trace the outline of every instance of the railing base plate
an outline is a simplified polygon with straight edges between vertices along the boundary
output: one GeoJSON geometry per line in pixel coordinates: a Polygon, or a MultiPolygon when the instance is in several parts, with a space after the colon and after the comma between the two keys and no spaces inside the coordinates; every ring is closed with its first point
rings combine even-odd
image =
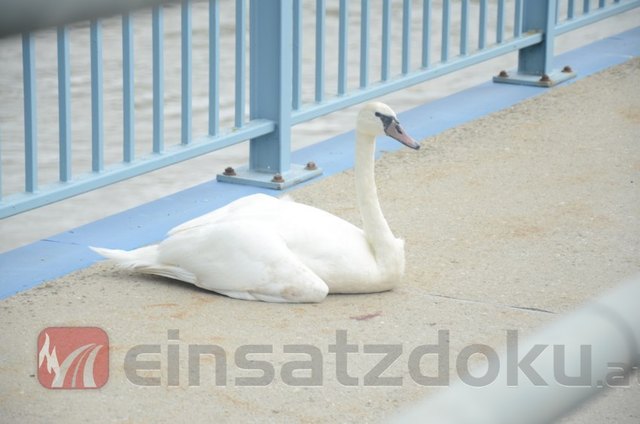
{"type": "Polygon", "coordinates": [[[512,72],[508,73],[508,76],[493,76],[493,82],[541,87],[551,87],[575,77],[577,73],[573,72],[562,71],[558,70],[548,74],[548,79],[539,75],[521,74],[523,73],[512,72]]]}
{"type": "Polygon", "coordinates": [[[316,177],[321,175],[323,171],[318,167],[314,169],[309,169],[304,165],[291,164],[289,171],[282,174],[282,181],[274,181],[275,174],[269,173],[259,172],[251,170],[246,166],[240,167],[235,170],[235,175],[217,174],[217,182],[234,183],[278,190],[282,190],[316,177]]]}

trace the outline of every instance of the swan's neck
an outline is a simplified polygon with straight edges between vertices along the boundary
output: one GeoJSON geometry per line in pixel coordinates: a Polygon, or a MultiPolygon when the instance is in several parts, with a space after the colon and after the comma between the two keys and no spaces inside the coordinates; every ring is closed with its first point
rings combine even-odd
{"type": "Polygon", "coordinates": [[[362,219],[364,232],[374,252],[378,265],[386,271],[396,272],[398,267],[404,268],[404,260],[403,241],[395,238],[384,217],[378,199],[374,175],[375,157],[375,138],[357,131],[356,136],[355,179],[357,200],[362,219]]]}

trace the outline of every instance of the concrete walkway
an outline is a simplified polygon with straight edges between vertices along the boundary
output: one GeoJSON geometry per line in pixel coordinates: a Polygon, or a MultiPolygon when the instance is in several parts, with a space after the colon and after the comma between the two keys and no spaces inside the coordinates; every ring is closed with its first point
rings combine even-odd
{"type": "MultiPolygon", "coordinates": [[[[4,329],[0,338],[0,414],[3,422],[260,422],[268,419],[285,422],[379,422],[414,401],[444,388],[424,385],[423,376],[441,376],[446,383],[447,356],[450,381],[458,378],[459,352],[476,343],[498,351],[505,343],[507,330],[516,330],[521,338],[640,270],[640,60],[634,60],[426,140],[419,152],[404,150],[385,155],[378,163],[377,178],[382,205],[393,231],[406,240],[407,274],[397,289],[383,294],[331,296],[318,305],[283,305],[236,301],[167,279],[134,275],[105,264],[95,265],[0,302],[0,316],[4,329]],[[37,383],[37,336],[44,328],[60,326],[100,326],[109,336],[110,370],[108,383],[99,390],[47,390],[37,383]],[[384,356],[383,352],[395,353],[396,361],[377,379],[375,366],[384,356]],[[438,356],[420,345],[447,345],[445,368],[438,370],[438,356]],[[197,351],[212,351],[218,356],[203,354],[197,367],[197,351]]],[[[563,423],[640,423],[640,383],[636,372],[626,388],[611,389],[583,409],[563,419],[563,423]]],[[[353,200],[352,172],[348,171],[295,191],[295,200],[317,206],[357,223],[359,219],[353,200]]]]}

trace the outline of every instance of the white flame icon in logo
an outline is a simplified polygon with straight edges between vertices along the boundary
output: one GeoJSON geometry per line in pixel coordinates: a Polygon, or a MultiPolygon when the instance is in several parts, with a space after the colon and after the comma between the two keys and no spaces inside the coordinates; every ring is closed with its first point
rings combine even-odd
{"type": "Polygon", "coordinates": [[[73,374],[71,381],[71,387],[75,388],[78,380],[78,374],[81,368],[83,368],[82,377],[83,388],[97,388],[94,378],[94,364],[96,357],[103,346],[95,343],[86,344],[77,348],[66,357],[61,365],[59,364],[55,345],[49,352],[50,342],[49,335],[45,332],[45,340],[39,353],[39,368],[45,361],[48,373],[54,372],[54,377],[51,388],[62,388],[68,372],[74,363],[73,374]],[[74,361],[79,357],[78,362],[74,361]]]}

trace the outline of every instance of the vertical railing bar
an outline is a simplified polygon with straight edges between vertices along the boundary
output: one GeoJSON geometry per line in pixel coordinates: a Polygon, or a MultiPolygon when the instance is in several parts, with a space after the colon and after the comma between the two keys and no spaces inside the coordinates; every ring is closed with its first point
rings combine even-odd
{"type": "Polygon", "coordinates": [[[3,193],[3,180],[2,153],[2,133],[0,130],[0,201],[2,201],[3,193]]]}
{"type": "Polygon", "coordinates": [[[468,20],[469,10],[469,0],[462,0],[461,7],[461,20],[460,43],[460,55],[463,56],[467,55],[468,51],[468,40],[469,36],[468,34],[469,24],[468,20]]]}
{"type": "Polygon", "coordinates": [[[164,62],[163,57],[164,53],[163,44],[163,10],[161,5],[152,7],[152,40],[153,96],[153,153],[161,153],[164,149],[164,62]]]}
{"type": "Polygon", "coordinates": [[[588,14],[590,11],[590,0],[584,0],[583,3],[583,14],[588,14]]]}
{"type": "Polygon", "coordinates": [[[430,65],[430,52],[431,36],[430,32],[431,12],[431,0],[423,0],[423,9],[422,36],[422,68],[428,68],[430,65]]]}
{"type": "Polygon", "coordinates": [[[235,36],[236,58],[235,71],[236,69],[235,92],[235,128],[241,128],[244,122],[245,102],[245,50],[246,39],[245,35],[246,31],[246,15],[245,0],[236,0],[236,31],[235,36]]]}
{"type": "Polygon", "coordinates": [[[23,76],[24,104],[25,157],[25,191],[31,193],[37,191],[38,179],[37,156],[37,106],[35,66],[35,52],[34,37],[32,33],[22,33],[23,76]]]}
{"type": "Polygon", "coordinates": [[[321,102],[324,97],[324,74],[325,52],[325,19],[326,5],[325,0],[316,0],[316,26],[315,55],[315,102],[321,102]]]}
{"type": "Polygon", "coordinates": [[[515,0],[514,21],[514,37],[517,38],[521,36],[522,34],[522,18],[523,20],[522,13],[523,10],[522,5],[522,0],[515,0]]]}
{"type": "Polygon", "coordinates": [[[450,0],[443,0],[442,9],[442,31],[441,54],[441,62],[444,63],[448,61],[449,55],[450,28],[450,0]]]}
{"type": "Polygon", "coordinates": [[[132,15],[129,13],[123,15],[122,20],[123,67],[123,158],[124,162],[132,162],[135,157],[135,136],[134,115],[135,111],[134,100],[134,83],[133,34],[132,15]]]}
{"type": "Polygon", "coordinates": [[[486,43],[487,21],[487,0],[480,0],[479,26],[479,33],[478,46],[479,50],[485,49],[486,43]]]}
{"type": "Polygon", "coordinates": [[[300,109],[302,102],[302,65],[303,29],[302,25],[303,21],[302,6],[302,0],[294,0],[293,5],[293,74],[292,101],[292,106],[294,110],[300,109]]]}
{"type": "Polygon", "coordinates": [[[192,138],[192,43],[192,7],[191,0],[183,0],[181,6],[181,103],[181,143],[185,145],[190,143],[192,138]]]}
{"type": "Polygon", "coordinates": [[[605,7],[606,5],[606,1],[604,0],[599,0],[599,8],[601,9],[605,7]]]}
{"type": "Polygon", "coordinates": [[[92,120],[92,172],[99,172],[103,170],[104,164],[104,152],[103,109],[103,88],[102,35],[101,22],[97,19],[93,19],[90,24],[91,64],[91,98],[92,120]]]}
{"type": "Polygon", "coordinates": [[[0,130],[0,201],[2,201],[3,193],[3,175],[2,156],[2,133],[0,130]]]}
{"type": "Polygon", "coordinates": [[[496,39],[496,43],[499,44],[503,42],[504,36],[504,30],[505,24],[504,20],[505,8],[505,0],[498,0],[497,9],[497,22],[496,39]]]}
{"type": "Polygon", "coordinates": [[[390,72],[390,55],[391,33],[391,0],[383,0],[382,23],[382,46],[381,69],[381,80],[384,81],[388,80],[390,72]]]}
{"type": "Polygon", "coordinates": [[[567,19],[570,20],[574,18],[575,8],[575,4],[574,0],[568,0],[567,7],[567,19]]]}
{"type": "Polygon", "coordinates": [[[411,0],[403,0],[403,21],[402,44],[402,74],[407,74],[410,68],[411,54],[411,28],[412,6],[411,0]]]}
{"type": "Polygon", "coordinates": [[[361,0],[361,13],[360,58],[360,88],[364,88],[368,86],[369,80],[368,74],[369,68],[369,0],[361,0]]]}
{"type": "Polygon", "coordinates": [[[346,93],[347,87],[347,74],[348,64],[347,60],[348,44],[348,0],[340,0],[339,9],[339,41],[338,64],[338,95],[342,95],[346,93]]]}
{"type": "Polygon", "coordinates": [[[70,101],[70,75],[69,52],[69,43],[68,28],[64,26],[57,27],[57,53],[58,75],[58,98],[59,120],[59,180],[62,182],[70,181],[72,177],[71,164],[71,124],[70,101]]]}
{"type": "Polygon", "coordinates": [[[218,134],[219,130],[219,81],[220,75],[219,71],[220,55],[220,25],[219,0],[210,0],[209,3],[209,92],[208,117],[208,134],[214,136],[218,134]]]}

